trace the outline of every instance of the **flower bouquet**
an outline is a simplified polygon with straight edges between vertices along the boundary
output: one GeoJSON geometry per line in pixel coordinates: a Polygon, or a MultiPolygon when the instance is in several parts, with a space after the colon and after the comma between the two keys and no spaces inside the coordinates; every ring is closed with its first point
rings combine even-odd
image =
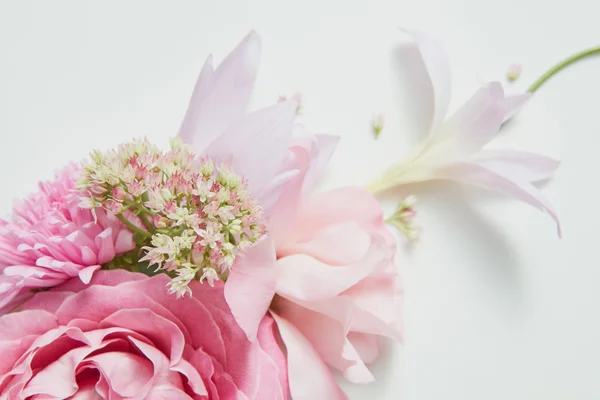
{"type": "MultiPolygon", "coordinates": [[[[93,150],[86,160],[66,165],[53,181],[40,183],[38,191],[15,204],[11,220],[0,220],[0,399],[347,399],[334,379],[334,370],[353,383],[366,383],[375,379],[367,366],[378,357],[381,337],[402,340],[402,285],[394,263],[396,240],[385,222],[415,239],[415,198],[409,196],[387,220],[374,193],[417,181],[447,179],[472,183],[512,195],[545,211],[556,219],[556,213],[531,182],[550,177],[559,165],[555,160],[534,153],[512,150],[482,150],[529,95],[505,96],[500,84],[494,82],[482,88],[450,118],[444,119],[449,100],[449,71],[446,60],[435,42],[420,32],[406,31],[415,41],[432,84],[436,107],[430,137],[423,147],[392,167],[366,187],[345,187],[317,193],[315,187],[339,141],[334,135],[313,134],[296,122],[299,95],[252,112],[246,111],[256,77],[261,43],[256,33],[250,33],[215,69],[210,56],[202,68],[178,135],[171,141],[169,149],[161,149],[145,139],[136,139],[109,150],[93,150]]],[[[383,118],[377,117],[377,135],[382,131],[383,118]]]]}

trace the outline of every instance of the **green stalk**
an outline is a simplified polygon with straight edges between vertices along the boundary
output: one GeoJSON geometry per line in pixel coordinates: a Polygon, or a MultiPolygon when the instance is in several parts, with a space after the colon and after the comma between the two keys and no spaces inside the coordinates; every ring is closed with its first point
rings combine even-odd
{"type": "Polygon", "coordinates": [[[600,54],[600,46],[596,46],[598,47],[593,47],[574,54],[561,61],[557,64],[551,68],[533,83],[527,90],[528,92],[533,93],[538,90],[541,86],[553,76],[563,69],[569,65],[589,56],[596,55],[600,54]]]}
{"type": "Polygon", "coordinates": [[[139,212],[141,213],[137,215],[138,217],[150,232],[154,232],[155,229],[153,224],[151,223],[143,212],[139,212]]]}
{"type": "Polygon", "coordinates": [[[122,222],[131,230],[141,235],[149,238],[152,237],[152,233],[148,232],[137,227],[121,214],[117,214],[117,218],[122,222]]]}

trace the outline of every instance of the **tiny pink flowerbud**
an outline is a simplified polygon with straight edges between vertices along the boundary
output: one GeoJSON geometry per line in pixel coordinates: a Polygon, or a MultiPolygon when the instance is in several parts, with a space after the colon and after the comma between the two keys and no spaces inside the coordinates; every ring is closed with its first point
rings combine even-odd
{"type": "Polygon", "coordinates": [[[410,208],[405,210],[400,214],[400,218],[407,223],[409,223],[414,219],[416,215],[416,211],[410,208]]]}
{"type": "Polygon", "coordinates": [[[164,210],[165,214],[173,214],[175,213],[177,209],[177,205],[176,204],[173,200],[169,200],[171,201],[166,202],[164,210]]]}
{"type": "Polygon", "coordinates": [[[173,271],[177,268],[179,264],[177,261],[173,260],[166,263],[165,264],[163,269],[169,271],[173,271]]]}
{"type": "Polygon", "coordinates": [[[520,76],[522,72],[522,65],[518,64],[513,64],[508,67],[508,68],[506,72],[506,76],[508,80],[512,82],[517,80],[520,76]]]}
{"type": "Polygon", "coordinates": [[[415,240],[418,238],[420,230],[412,224],[415,218],[417,213],[414,207],[417,201],[415,196],[407,196],[398,206],[395,212],[390,217],[386,219],[386,222],[396,227],[400,231],[404,233],[409,240],[415,240]]]}
{"type": "Polygon", "coordinates": [[[374,135],[375,139],[378,139],[379,136],[383,128],[383,127],[385,120],[385,116],[381,113],[376,113],[372,115],[371,124],[371,128],[374,135]]]}
{"type": "Polygon", "coordinates": [[[153,217],[152,220],[153,225],[157,228],[165,228],[167,227],[169,222],[168,219],[160,215],[157,215],[153,217]]]}
{"type": "Polygon", "coordinates": [[[146,189],[142,183],[136,180],[127,185],[127,189],[130,194],[135,197],[139,197],[140,196],[144,193],[146,189]]]}
{"type": "Polygon", "coordinates": [[[121,201],[125,198],[125,191],[120,187],[115,187],[114,189],[113,187],[111,194],[114,200],[121,201]]]}
{"type": "Polygon", "coordinates": [[[113,200],[108,200],[106,204],[106,208],[111,212],[114,214],[120,214],[123,208],[123,204],[120,202],[113,200]]]}

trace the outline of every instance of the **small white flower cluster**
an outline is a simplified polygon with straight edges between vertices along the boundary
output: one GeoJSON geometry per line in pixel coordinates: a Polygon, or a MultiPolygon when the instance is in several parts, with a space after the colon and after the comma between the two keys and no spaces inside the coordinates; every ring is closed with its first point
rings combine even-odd
{"type": "Polygon", "coordinates": [[[87,208],[102,207],[112,212],[132,230],[137,234],[137,243],[145,254],[139,261],[146,261],[157,270],[165,270],[173,279],[169,284],[170,292],[176,293],[178,297],[191,292],[188,285],[195,278],[213,285],[215,280],[226,279],[239,250],[251,245],[264,235],[266,230],[262,217],[262,209],[247,192],[245,182],[225,164],[217,165],[210,159],[200,160],[179,142],[173,142],[171,151],[162,152],[146,141],[138,140],[105,153],[95,152],[91,155],[91,162],[84,166],[84,174],[78,186],[90,195],[81,205],[87,208]]]}
{"type": "Polygon", "coordinates": [[[413,223],[417,213],[414,207],[417,202],[416,196],[408,196],[398,205],[395,212],[390,217],[386,219],[386,222],[392,225],[405,234],[408,239],[413,240],[418,239],[420,231],[419,228],[415,227],[413,223]]]}

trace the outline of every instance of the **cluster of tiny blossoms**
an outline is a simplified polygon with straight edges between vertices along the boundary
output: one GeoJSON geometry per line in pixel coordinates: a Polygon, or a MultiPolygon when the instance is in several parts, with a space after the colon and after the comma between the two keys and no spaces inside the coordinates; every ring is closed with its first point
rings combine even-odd
{"type": "Polygon", "coordinates": [[[88,193],[80,206],[93,209],[100,207],[113,213],[134,232],[141,262],[147,261],[149,265],[166,272],[172,277],[169,287],[170,292],[180,296],[190,292],[188,285],[193,279],[206,280],[212,285],[215,280],[226,279],[238,251],[255,243],[265,232],[261,209],[247,191],[245,182],[225,164],[217,165],[210,159],[200,159],[177,140],[171,142],[171,151],[163,152],[146,140],[136,140],[106,152],[93,152],[89,163],[84,164],[84,172],[78,187],[88,193]]]}
{"type": "Polygon", "coordinates": [[[396,227],[400,231],[406,235],[409,240],[416,240],[419,236],[419,228],[415,227],[413,223],[417,213],[414,207],[416,206],[417,200],[415,196],[409,196],[400,202],[395,211],[391,216],[386,219],[386,222],[396,227]]]}

